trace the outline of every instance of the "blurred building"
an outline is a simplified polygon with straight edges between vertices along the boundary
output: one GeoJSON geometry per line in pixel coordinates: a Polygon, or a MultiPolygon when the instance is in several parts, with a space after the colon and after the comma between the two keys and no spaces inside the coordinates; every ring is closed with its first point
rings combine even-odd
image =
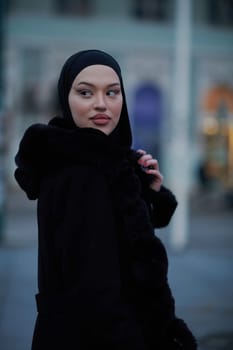
{"type": "MultiPolygon", "coordinates": [[[[128,100],[128,104],[135,137],[133,146],[147,149],[160,159],[161,167],[168,170],[166,149],[173,132],[173,117],[172,102],[173,91],[175,34],[177,0],[43,0],[36,2],[28,0],[8,0],[7,5],[7,15],[5,61],[5,79],[6,83],[5,100],[7,115],[7,160],[9,184],[14,187],[13,171],[15,166],[13,160],[20,139],[26,127],[35,122],[47,122],[58,110],[56,95],[56,81],[64,60],[71,54],[80,50],[91,48],[103,49],[113,54],[121,63],[128,100]]],[[[191,36],[190,41],[191,55],[190,102],[188,120],[191,151],[187,156],[191,161],[190,184],[194,188],[201,183],[205,187],[219,187],[233,189],[233,31],[233,0],[194,0],[192,4],[191,36]]]]}

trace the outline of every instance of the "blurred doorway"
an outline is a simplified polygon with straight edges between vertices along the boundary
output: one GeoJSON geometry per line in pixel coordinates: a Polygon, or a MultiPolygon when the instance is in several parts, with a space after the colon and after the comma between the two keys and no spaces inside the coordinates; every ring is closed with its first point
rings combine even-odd
{"type": "Polygon", "coordinates": [[[161,132],[163,109],[163,96],[160,88],[153,82],[145,82],[137,86],[134,94],[133,103],[132,113],[134,130],[134,146],[136,150],[140,148],[144,149],[158,159],[161,164],[162,160],[162,152],[161,141],[162,139],[161,132]]]}

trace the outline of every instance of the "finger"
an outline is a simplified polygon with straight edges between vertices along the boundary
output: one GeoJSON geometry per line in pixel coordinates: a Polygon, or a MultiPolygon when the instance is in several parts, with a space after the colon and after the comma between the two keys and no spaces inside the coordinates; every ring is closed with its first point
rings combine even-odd
{"type": "Polygon", "coordinates": [[[143,156],[139,158],[138,162],[139,164],[144,166],[147,161],[153,158],[152,157],[150,154],[147,154],[143,155],[143,156]]]}
{"type": "Polygon", "coordinates": [[[163,179],[163,175],[157,170],[151,169],[146,169],[145,171],[149,174],[151,174],[155,176],[155,177],[159,179],[163,179]]]}
{"type": "Polygon", "coordinates": [[[155,159],[148,159],[145,164],[145,166],[153,169],[159,170],[159,165],[157,160],[155,159]]]}
{"type": "Polygon", "coordinates": [[[146,169],[145,171],[146,173],[154,176],[157,181],[162,182],[163,182],[163,175],[157,170],[150,169],[146,169]]]}
{"type": "Polygon", "coordinates": [[[146,154],[146,151],[141,149],[137,149],[139,150],[135,151],[143,155],[146,154]]]}

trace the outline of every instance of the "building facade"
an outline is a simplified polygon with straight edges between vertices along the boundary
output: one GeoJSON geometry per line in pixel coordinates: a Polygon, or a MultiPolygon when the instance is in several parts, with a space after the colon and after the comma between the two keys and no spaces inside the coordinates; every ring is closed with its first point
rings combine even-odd
{"type": "MultiPolygon", "coordinates": [[[[6,44],[4,57],[5,63],[5,108],[7,119],[7,172],[10,186],[15,187],[13,175],[15,165],[13,159],[24,131],[27,126],[35,122],[46,122],[58,112],[56,100],[56,80],[65,59],[71,54],[80,50],[91,48],[103,49],[109,52],[119,60],[122,66],[131,120],[134,131],[134,146],[147,149],[158,157],[165,175],[172,171],[169,166],[168,146],[173,136],[174,121],[173,104],[174,89],[180,89],[174,83],[175,58],[177,15],[179,0],[120,0],[116,1],[100,0],[43,0],[36,2],[25,0],[8,0],[5,34],[6,44]]],[[[187,116],[190,150],[187,156],[190,161],[189,183],[191,191],[201,184],[205,186],[220,186],[233,189],[233,101],[233,5],[231,0],[192,0],[191,5],[190,34],[190,60],[189,64],[190,74],[189,86],[190,96],[187,116]]]]}

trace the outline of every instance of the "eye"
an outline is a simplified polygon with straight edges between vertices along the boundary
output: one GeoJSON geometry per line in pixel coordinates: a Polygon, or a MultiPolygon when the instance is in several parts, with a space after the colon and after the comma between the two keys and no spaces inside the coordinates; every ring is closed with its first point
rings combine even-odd
{"type": "Polygon", "coordinates": [[[91,97],[92,95],[92,91],[87,89],[80,89],[82,90],[77,90],[77,91],[81,96],[86,97],[91,97]]]}
{"type": "Polygon", "coordinates": [[[107,91],[107,95],[111,97],[114,97],[120,93],[120,89],[115,89],[107,91]]]}

